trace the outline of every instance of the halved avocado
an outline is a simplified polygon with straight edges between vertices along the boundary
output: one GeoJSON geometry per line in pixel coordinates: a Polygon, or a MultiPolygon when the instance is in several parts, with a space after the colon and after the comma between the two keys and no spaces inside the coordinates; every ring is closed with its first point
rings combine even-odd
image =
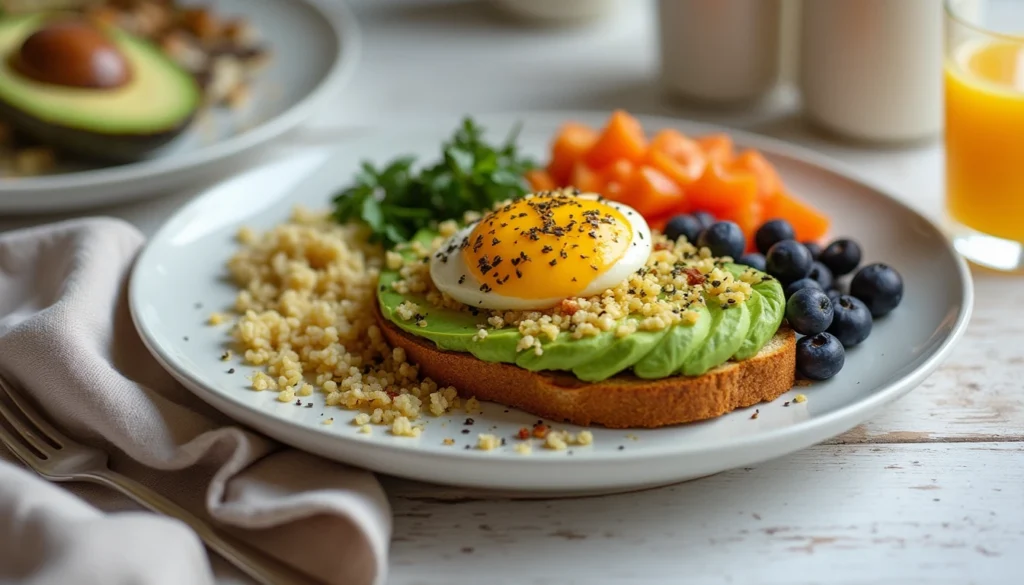
{"type": "Polygon", "coordinates": [[[130,68],[131,76],[124,84],[108,88],[76,87],[38,81],[24,74],[13,63],[24,41],[54,19],[67,16],[41,13],[0,18],[0,118],[36,141],[90,158],[116,162],[128,162],[140,159],[178,136],[191,122],[202,101],[202,93],[194,78],[149,42],[114,28],[105,28],[103,32],[122,55],[130,68]]]}

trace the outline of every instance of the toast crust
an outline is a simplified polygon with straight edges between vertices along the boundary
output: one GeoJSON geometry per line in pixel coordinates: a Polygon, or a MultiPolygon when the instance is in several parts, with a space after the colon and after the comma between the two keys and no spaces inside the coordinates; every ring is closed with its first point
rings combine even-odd
{"type": "Polygon", "coordinates": [[[383,334],[391,346],[403,348],[409,361],[419,365],[421,373],[434,379],[439,385],[453,385],[463,398],[473,397],[521,409],[547,419],[586,426],[595,424],[610,428],[651,428],[715,418],[736,409],[775,399],[793,387],[795,380],[796,335],[787,327],[782,327],[757,355],[740,362],[728,362],[698,377],[677,376],[655,380],[645,380],[625,373],[600,382],[583,382],[568,373],[551,371],[533,372],[510,364],[485,362],[468,353],[441,350],[430,340],[408,334],[384,317],[377,306],[376,317],[383,334]]]}

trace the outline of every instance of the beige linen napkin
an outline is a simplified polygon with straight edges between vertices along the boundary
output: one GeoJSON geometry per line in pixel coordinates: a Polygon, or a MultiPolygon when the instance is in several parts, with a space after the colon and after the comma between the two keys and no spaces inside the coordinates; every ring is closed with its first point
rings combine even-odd
{"type": "MultiPolygon", "coordinates": [[[[144,239],[135,228],[118,220],[97,218],[68,221],[0,235],[0,372],[24,389],[58,426],[72,436],[111,452],[112,466],[230,529],[235,527],[251,543],[330,584],[363,585],[384,582],[392,517],[385,495],[372,474],[283,447],[226,419],[177,384],[150,356],[134,330],[127,305],[126,286],[133,261],[144,239]]],[[[143,512],[102,513],[65,490],[0,460],[0,583],[139,585],[213,583],[209,562],[197,537],[182,523],[143,512]]]]}

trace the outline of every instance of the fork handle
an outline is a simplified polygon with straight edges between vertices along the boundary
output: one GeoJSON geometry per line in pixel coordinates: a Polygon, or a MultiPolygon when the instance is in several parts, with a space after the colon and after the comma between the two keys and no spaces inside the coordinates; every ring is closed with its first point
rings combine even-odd
{"type": "Polygon", "coordinates": [[[310,577],[279,561],[222,530],[215,527],[160,494],[132,479],[112,471],[103,470],[89,473],[81,478],[115,489],[147,508],[157,513],[178,519],[192,528],[207,546],[239,569],[262,585],[309,585],[316,582],[310,577]]]}

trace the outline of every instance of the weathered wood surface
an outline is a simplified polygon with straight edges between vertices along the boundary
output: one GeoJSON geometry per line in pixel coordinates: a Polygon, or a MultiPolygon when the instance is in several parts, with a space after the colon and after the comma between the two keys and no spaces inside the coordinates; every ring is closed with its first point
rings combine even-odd
{"type": "Polygon", "coordinates": [[[697,583],[708,584],[749,583],[912,584],[1020,583],[1021,557],[1024,553],[1024,443],[986,443],[822,445],[754,468],[742,469],[675,486],[631,494],[578,499],[500,502],[434,498],[430,487],[413,484],[392,485],[395,526],[390,583],[397,585],[497,585],[697,583]]]}
{"type": "Polygon", "coordinates": [[[833,440],[838,443],[900,443],[986,441],[1024,441],[1024,311],[1019,307],[1024,300],[1024,279],[994,275],[980,271],[974,271],[976,303],[968,331],[942,366],[920,386],[874,419],[833,440]]]}

